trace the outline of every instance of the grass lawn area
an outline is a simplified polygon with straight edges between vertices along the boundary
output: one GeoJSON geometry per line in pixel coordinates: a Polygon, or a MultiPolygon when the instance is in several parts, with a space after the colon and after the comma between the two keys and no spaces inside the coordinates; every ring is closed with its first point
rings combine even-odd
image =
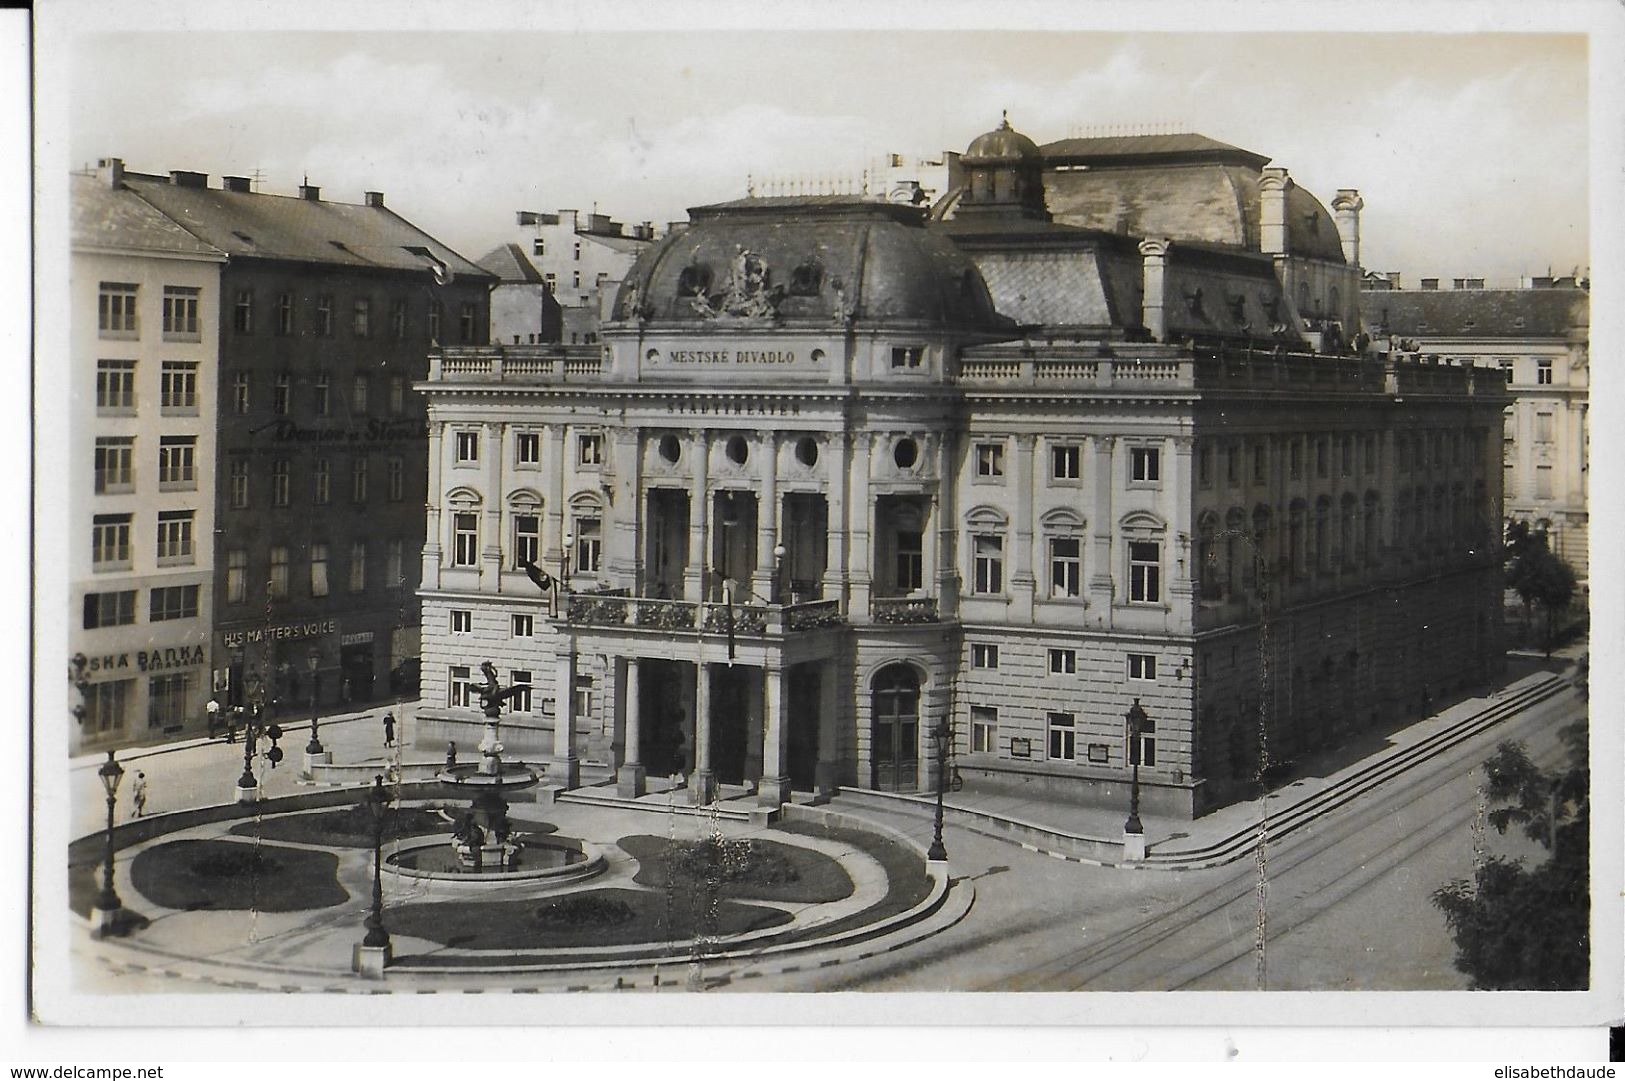
{"type": "Polygon", "coordinates": [[[821,853],[761,838],[683,841],[650,835],[636,835],[621,838],[616,843],[639,862],[640,869],[634,881],[651,889],[701,893],[726,897],[808,903],[837,901],[851,895],[855,886],[837,861],[821,853]]]}
{"type": "Polygon", "coordinates": [[[929,896],[931,882],[919,852],[880,834],[850,828],[795,822],[780,822],[773,827],[784,832],[821,838],[846,844],[875,858],[882,864],[888,878],[888,889],[884,898],[875,905],[830,924],[819,927],[814,933],[820,937],[878,921],[908,910],[929,896]]]}
{"type": "Polygon", "coordinates": [[[281,912],[333,907],[350,899],[337,879],[338,856],[329,853],[218,840],[177,840],[151,847],[138,853],[130,867],[130,879],[136,891],[160,906],[183,910],[251,910],[281,912]]]}
{"type": "MultiPolygon", "coordinates": [[[[327,811],[270,816],[237,824],[229,831],[234,835],[281,841],[349,848],[371,848],[373,844],[373,822],[370,810],[362,806],[351,806],[327,811]]],[[[434,834],[451,834],[452,826],[431,809],[390,807],[386,811],[383,836],[386,842],[401,838],[434,834]]]]}
{"type": "Polygon", "coordinates": [[[390,934],[425,938],[450,947],[466,949],[529,949],[619,945],[690,940],[700,935],[719,936],[783,924],[791,917],[777,910],[724,900],[703,904],[694,895],[619,889],[600,889],[567,894],[547,899],[498,902],[442,902],[409,905],[386,910],[385,922],[390,934]]]}

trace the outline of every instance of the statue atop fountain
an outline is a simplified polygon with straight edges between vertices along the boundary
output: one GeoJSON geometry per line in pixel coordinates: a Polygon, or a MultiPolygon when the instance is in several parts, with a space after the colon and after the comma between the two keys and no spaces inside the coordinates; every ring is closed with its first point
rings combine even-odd
{"type": "Polygon", "coordinates": [[[499,729],[502,705],[526,689],[523,684],[501,688],[496,667],[488,660],[479,665],[485,684],[476,686],[486,731],[478,746],[480,761],[465,765],[457,762],[453,744],[448,752],[446,767],[437,776],[452,789],[471,795],[470,806],[451,842],[463,866],[469,870],[498,871],[514,869],[520,846],[510,837],[505,792],[536,785],[537,772],[521,763],[504,767],[499,729]]]}
{"type": "Polygon", "coordinates": [[[499,729],[502,704],[525,689],[525,685],[511,685],[506,688],[500,687],[497,670],[491,661],[486,660],[479,666],[487,682],[475,688],[479,696],[481,708],[485,718],[486,732],[478,747],[482,757],[479,767],[481,773],[492,776],[501,777],[501,754],[504,749],[499,736],[499,729]]]}

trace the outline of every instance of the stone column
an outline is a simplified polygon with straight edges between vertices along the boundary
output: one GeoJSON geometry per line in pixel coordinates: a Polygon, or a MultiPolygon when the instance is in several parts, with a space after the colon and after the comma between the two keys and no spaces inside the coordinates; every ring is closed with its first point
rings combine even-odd
{"type": "Polygon", "coordinates": [[[503,556],[503,505],[502,478],[504,425],[494,422],[484,424],[480,435],[484,443],[484,495],[480,577],[481,589],[500,591],[503,556]]]}
{"type": "Polygon", "coordinates": [[[852,483],[849,504],[846,510],[846,522],[850,543],[848,580],[850,585],[849,622],[866,623],[870,621],[871,560],[872,526],[874,511],[870,490],[871,457],[875,441],[873,432],[854,433],[853,459],[851,463],[852,483]]]}
{"type": "Polygon", "coordinates": [[[617,794],[623,797],[638,797],[646,792],[646,776],[640,753],[641,733],[640,659],[634,656],[626,658],[623,691],[624,712],[623,761],[617,773],[617,794]]]}
{"type": "Polygon", "coordinates": [[[566,630],[562,635],[556,662],[556,677],[553,755],[548,767],[547,783],[567,789],[579,787],[579,764],[574,745],[575,715],[576,652],[572,634],[566,630]]]}
{"type": "Polygon", "coordinates": [[[787,673],[777,664],[771,664],[764,669],[764,707],[765,719],[763,749],[762,777],[758,791],[759,806],[776,807],[789,802],[791,794],[791,781],[789,775],[789,742],[787,730],[789,705],[787,673]]]}
{"type": "Polygon", "coordinates": [[[425,543],[421,555],[421,571],[420,580],[423,588],[436,590],[440,585],[440,571],[442,559],[442,507],[445,495],[442,485],[444,423],[431,413],[429,425],[427,476],[427,494],[425,543]]]}
{"type": "Polygon", "coordinates": [[[775,562],[773,550],[778,542],[780,511],[777,490],[777,473],[779,442],[777,430],[767,430],[759,434],[756,451],[762,458],[757,516],[756,566],[749,586],[757,597],[772,599],[775,562]]]}
{"type": "Polygon", "coordinates": [[[694,769],[690,778],[690,792],[694,803],[701,805],[712,803],[716,798],[716,782],[711,763],[710,664],[700,660],[696,665],[694,720],[694,769]]]}
{"type": "Polygon", "coordinates": [[[708,465],[709,443],[707,430],[702,429],[689,430],[689,453],[692,464],[692,482],[690,491],[689,560],[684,572],[684,600],[697,601],[704,599],[709,561],[708,543],[710,506],[708,495],[708,465]]]}
{"type": "MultiPolygon", "coordinates": [[[[1287,193],[1293,185],[1286,169],[1277,167],[1262,169],[1258,183],[1260,190],[1260,251],[1269,255],[1284,255],[1288,253],[1287,193]]],[[[1290,300],[1295,304],[1295,296],[1290,300]]]]}
{"type": "Polygon", "coordinates": [[[1166,287],[1165,278],[1167,255],[1171,242],[1166,239],[1147,239],[1141,242],[1138,249],[1143,259],[1142,271],[1143,299],[1142,322],[1153,341],[1162,342],[1166,340],[1166,287]]]}
{"type": "Polygon", "coordinates": [[[1331,203],[1331,207],[1347,264],[1351,267],[1358,267],[1360,263],[1360,213],[1365,204],[1357,189],[1339,189],[1331,203]]]}
{"type": "Polygon", "coordinates": [[[1112,553],[1115,524],[1113,520],[1112,496],[1114,488],[1113,452],[1115,436],[1097,434],[1090,439],[1090,457],[1092,465],[1092,507],[1088,524],[1093,543],[1089,559],[1088,593],[1090,605],[1099,613],[1108,617],[1113,603],[1113,568],[1112,553]]]}
{"type": "Polygon", "coordinates": [[[613,430],[610,463],[613,472],[605,478],[609,485],[611,494],[605,540],[605,566],[615,587],[637,587],[640,583],[639,568],[643,556],[638,543],[642,513],[640,494],[641,454],[641,431],[633,426],[613,430]]]}
{"type": "Polygon", "coordinates": [[[1011,558],[1010,594],[1011,600],[1008,619],[1018,623],[1030,623],[1037,586],[1034,554],[1035,540],[1034,517],[1034,466],[1036,435],[1020,434],[1015,437],[1015,452],[1012,474],[1016,485],[1011,558]]]}
{"type": "Polygon", "coordinates": [[[837,689],[836,666],[834,660],[820,663],[818,677],[817,722],[819,727],[818,742],[818,759],[815,769],[815,782],[816,796],[819,801],[826,801],[835,794],[840,775],[839,722],[837,714],[837,689]]]}
{"type": "Polygon", "coordinates": [[[829,534],[828,555],[823,586],[824,599],[844,600],[847,577],[847,552],[850,534],[846,517],[849,458],[846,434],[842,432],[833,432],[826,442],[828,485],[827,519],[829,534]]]}

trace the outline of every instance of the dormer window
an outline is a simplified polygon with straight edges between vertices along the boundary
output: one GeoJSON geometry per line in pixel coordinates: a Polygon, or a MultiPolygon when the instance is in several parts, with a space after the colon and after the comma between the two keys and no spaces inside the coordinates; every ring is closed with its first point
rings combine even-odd
{"type": "Polygon", "coordinates": [[[788,292],[794,296],[817,296],[821,289],[823,269],[816,261],[810,261],[797,266],[792,270],[788,292]]]}
{"type": "Polygon", "coordinates": [[[896,369],[917,369],[921,367],[924,353],[924,348],[920,346],[902,346],[891,349],[891,368],[896,369]]]}
{"type": "Polygon", "coordinates": [[[678,282],[678,296],[694,296],[703,294],[709,291],[712,279],[711,269],[703,264],[691,264],[681,271],[678,282]]]}

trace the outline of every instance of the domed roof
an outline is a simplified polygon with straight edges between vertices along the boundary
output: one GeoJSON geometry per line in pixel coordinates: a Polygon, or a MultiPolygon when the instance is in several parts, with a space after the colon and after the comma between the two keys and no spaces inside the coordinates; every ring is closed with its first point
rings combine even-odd
{"type": "Polygon", "coordinates": [[[1012,128],[1005,113],[998,128],[979,136],[970,143],[961,158],[962,162],[970,164],[994,161],[1020,161],[1041,159],[1042,155],[1037,145],[1026,136],[1012,128]]]}
{"type": "Polygon", "coordinates": [[[946,238],[924,228],[924,209],[847,196],[752,198],[690,210],[691,225],[671,233],[647,250],[631,268],[617,296],[612,318],[699,324],[825,324],[846,322],[922,322],[967,329],[1009,331],[1010,322],[996,313],[988,289],[973,261],[946,238]]]}

